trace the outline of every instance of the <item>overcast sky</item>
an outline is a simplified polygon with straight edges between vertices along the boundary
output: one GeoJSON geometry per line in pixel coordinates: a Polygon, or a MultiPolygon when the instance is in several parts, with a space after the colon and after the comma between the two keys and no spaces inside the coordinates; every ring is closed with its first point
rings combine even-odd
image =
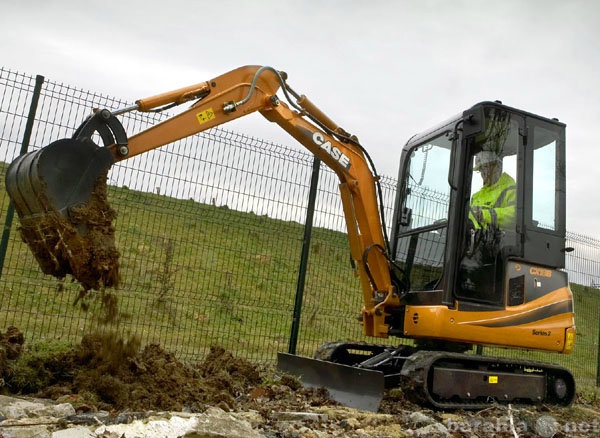
{"type": "MultiPolygon", "coordinates": [[[[27,74],[40,74],[51,80],[133,101],[133,100],[206,80],[246,64],[269,65],[288,73],[290,86],[309,97],[346,130],[358,136],[371,155],[380,174],[396,177],[401,148],[409,137],[456,114],[482,100],[502,100],[505,104],[561,120],[567,124],[568,231],[600,238],[596,225],[600,216],[599,174],[600,152],[595,130],[600,114],[600,1],[590,0],[417,1],[369,0],[356,1],[300,0],[224,0],[114,1],[26,0],[10,2],[3,0],[0,6],[0,44],[1,66],[27,74]]],[[[228,128],[288,145],[294,142],[282,131],[256,115],[235,123],[228,128]]]]}

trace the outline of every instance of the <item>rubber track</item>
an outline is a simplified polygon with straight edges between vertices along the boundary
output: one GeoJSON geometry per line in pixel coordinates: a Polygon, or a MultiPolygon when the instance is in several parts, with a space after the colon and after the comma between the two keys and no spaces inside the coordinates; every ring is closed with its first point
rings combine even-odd
{"type": "MultiPolygon", "coordinates": [[[[403,377],[403,388],[407,394],[411,394],[411,399],[420,404],[426,403],[440,409],[482,409],[494,404],[512,402],[493,399],[475,402],[469,399],[463,401],[449,400],[440,400],[430,392],[429,383],[429,376],[432,365],[441,361],[455,364],[470,365],[475,364],[493,366],[504,365],[508,368],[513,368],[520,370],[528,368],[542,369],[547,376],[551,375],[563,377],[568,386],[567,395],[562,401],[557,398],[547,397],[539,403],[567,406],[571,404],[575,395],[575,381],[569,370],[561,366],[541,362],[502,357],[483,356],[429,351],[419,351],[407,358],[401,373],[403,377]]],[[[495,369],[491,368],[489,372],[493,373],[495,369]]],[[[549,381],[546,386],[551,386],[549,381]]]]}

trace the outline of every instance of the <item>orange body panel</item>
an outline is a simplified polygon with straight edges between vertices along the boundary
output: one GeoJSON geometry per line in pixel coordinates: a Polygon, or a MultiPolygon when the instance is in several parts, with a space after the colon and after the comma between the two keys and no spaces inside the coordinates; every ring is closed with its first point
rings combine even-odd
{"type": "Polygon", "coordinates": [[[492,311],[470,311],[450,309],[446,306],[407,306],[405,314],[405,336],[411,338],[432,338],[458,342],[544,350],[568,353],[573,349],[573,335],[575,328],[573,311],[562,312],[555,309],[563,303],[568,307],[572,300],[572,294],[568,287],[564,287],[533,301],[520,305],[492,311]],[[567,345],[567,332],[571,332],[569,345],[567,345]]]}

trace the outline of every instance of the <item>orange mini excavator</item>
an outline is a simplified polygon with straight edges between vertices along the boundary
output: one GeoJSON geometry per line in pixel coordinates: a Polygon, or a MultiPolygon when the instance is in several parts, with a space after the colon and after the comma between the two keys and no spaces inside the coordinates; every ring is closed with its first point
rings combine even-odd
{"type": "Polygon", "coordinates": [[[6,186],[22,224],[25,240],[39,257],[40,246],[51,253],[37,259],[55,258],[58,273],[46,264],[45,272],[63,276],[74,272],[66,234],[85,240],[91,226],[76,213],[98,195],[98,181],[105,180],[110,165],[257,111],[284,129],[337,174],[353,264],[358,275],[364,303],[359,319],[367,336],[385,338],[390,336],[413,339],[412,345],[387,346],[335,341],[319,347],[314,359],[279,353],[278,369],[299,375],[306,384],[328,388],[333,398],[355,407],[376,410],[386,387],[406,385],[417,399],[438,408],[480,408],[496,402],[570,405],[576,391],[573,375],[564,367],[525,360],[471,354],[474,346],[497,346],[571,353],[575,337],[573,300],[564,266],[565,248],[565,124],[494,102],[481,102],[436,127],[411,138],[402,150],[393,219],[389,227],[384,222],[378,176],[367,152],[355,136],[340,127],[305,96],[295,92],[287,83],[287,75],[270,67],[246,66],[199,84],[137,101],[134,106],[114,111],[98,110],[68,138],[16,158],[7,171],[6,186]],[[116,116],[129,111],[154,111],[191,101],[190,108],[129,138],[116,116]],[[51,237],[53,245],[43,245],[51,237]]]}

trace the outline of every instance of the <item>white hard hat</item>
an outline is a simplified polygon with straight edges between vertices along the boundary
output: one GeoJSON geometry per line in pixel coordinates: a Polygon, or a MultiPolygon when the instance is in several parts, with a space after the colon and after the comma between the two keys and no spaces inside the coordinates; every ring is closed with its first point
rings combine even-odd
{"type": "Polygon", "coordinates": [[[500,162],[502,161],[500,157],[495,152],[491,151],[482,151],[476,155],[475,160],[475,164],[474,171],[479,171],[483,165],[500,162]]]}

